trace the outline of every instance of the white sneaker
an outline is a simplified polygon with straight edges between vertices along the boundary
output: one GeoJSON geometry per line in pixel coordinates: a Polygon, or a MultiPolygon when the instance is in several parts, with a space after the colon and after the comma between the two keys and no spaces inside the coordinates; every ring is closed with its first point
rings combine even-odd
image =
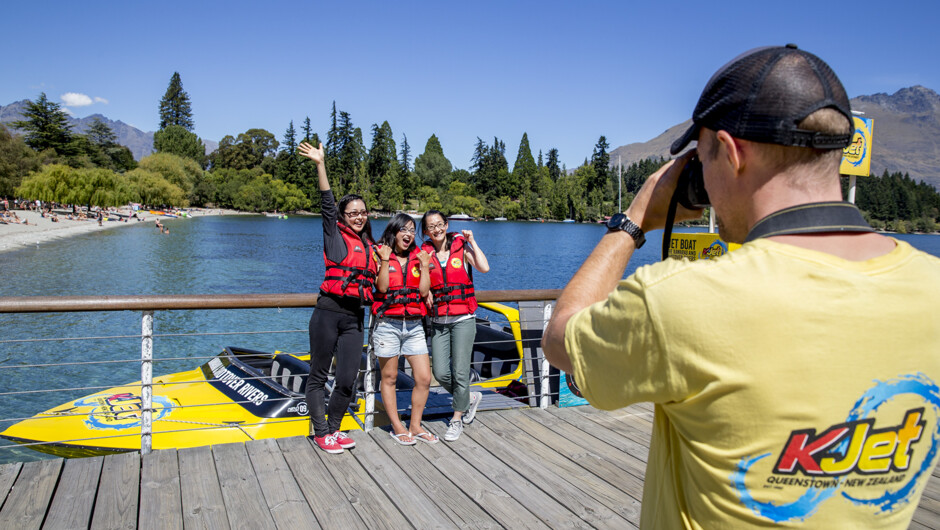
{"type": "Polygon", "coordinates": [[[464,424],[470,424],[475,417],[476,412],[478,407],[482,400],[482,392],[470,392],[470,402],[469,409],[463,414],[461,419],[464,424]]]}
{"type": "Polygon", "coordinates": [[[463,423],[459,420],[451,420],[447,430],[443,437],[444,440],[450,442],[456,441],[462,433],[463,429],[463,423]]]}

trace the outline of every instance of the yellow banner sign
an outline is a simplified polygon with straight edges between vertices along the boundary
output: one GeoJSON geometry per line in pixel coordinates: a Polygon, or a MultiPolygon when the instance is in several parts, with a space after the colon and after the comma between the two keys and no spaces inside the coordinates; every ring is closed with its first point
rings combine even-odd
{"type": "Polygon", "coordinates": [[[840,173],[844,175],[866,176],[870,175],[873,127],[873,120],[856,116],[853,116],[855,131],[853,135],[852,141],[849,146],[843,149],[843,155],[840,168],[840,173]]]}
{"type": "Polygon", "coordinates": [[[672,233],[668,254],[670,258],[685,259],[692,261],[703,259],[714,259],[740,247],[740,244],[723,242],[716,233],[672,233]]]}

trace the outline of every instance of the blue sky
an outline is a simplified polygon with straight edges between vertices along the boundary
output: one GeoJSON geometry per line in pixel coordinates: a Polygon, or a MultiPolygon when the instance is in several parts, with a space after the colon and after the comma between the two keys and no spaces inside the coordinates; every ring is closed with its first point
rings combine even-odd
{"type": "Polygon", "coordinates": [[[751,47],[792,42],[830,62],[852,97],[920,85],[940,91],[939,2],[771,2],[729,0],[721,3],[552,1],[396,2],[167,1],[161,2],[9,2],[4,5],[4,58],[0,86],[0,105],[37,97],[41,91],[79,117],[99,113],[151,132],[158,126],[158,105],[175,70],[191,98],[197,135],[216,141],[252,128],[266,128],[281,140],[291,119],[298,128],[308,115],[321,138],[326,132],[333,100],[362,130],[368,148],[372,123],[390,122],[398,147],[406,134],[414,157],[422,152],[430,135],[435,133],[455,168],[468,168],[476,138],[503,140],[511,167],[524,131],[535,155],[558,147],[561,161],[571,169],[590,156],[599,136],[605,135],[611,147],[649,140],[688,117],[709,75],[731,58],[751,47]]]}

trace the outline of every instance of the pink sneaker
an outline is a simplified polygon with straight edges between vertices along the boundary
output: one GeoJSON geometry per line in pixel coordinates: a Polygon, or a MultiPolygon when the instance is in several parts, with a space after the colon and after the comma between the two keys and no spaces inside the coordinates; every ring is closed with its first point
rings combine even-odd
{"type": "Polygon", "coordinates": [[[320,437],[314,436],[312,437],[316,444],[323,450],[329,453],[334,454],[344,453],[343,447],[337,442],[335,433],[320,437]]]}
{"type": "Polygon", "coordinates": [[[336,431],[338,432],[333,433],[337,444],[344,449],[350,449],[356,447],[356,442],[350,437],[345,433],[341,431],[336,431]]]}

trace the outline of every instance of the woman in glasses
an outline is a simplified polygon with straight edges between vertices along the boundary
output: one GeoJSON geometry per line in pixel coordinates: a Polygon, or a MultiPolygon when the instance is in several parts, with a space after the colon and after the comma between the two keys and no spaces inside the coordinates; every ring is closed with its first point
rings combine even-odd
{"type": "Polygon", "coordinates": [[[309,323],[310,353],[310,371],[305,390],[313,439],[320,448],[329,453],[340,453],[355,446],[355,442],[339,429],[346,411],[354,395],[354,389],[360,365],[363,340],[364,306],[373,303],[372,291],[377,269],[373,239],[366,204],[361,196],[349,194],[342,197],[337,206],[327,178],[322,142],[317,148],[303,141],[298,147],[298,153],[316,162],[319,182],[324,243],[325,278],[320,286],[317,304],[309,323]],[[334,355],[336,362],[333,388],[328,405],[325,401],[325,386],[334,355]]]}
{"type": "Polygon", "coordinates": [[[424,300],[430,289],[429,267],[430,255],[425,251],[417,248],[415,241],[415,221],[409,216],[399,212],[389,222],[379,241],[378,255],[380,260],[376,281],[375,300],[371,310],[377,322],[371,334],[371,342],[379,362],[381,374],[381,396],[392,426],[391,437],[401,445],[414,445],[416,439],[428,443],[438,443],[437,437],[423,428],[421,422],[429,391],[431,372],[426,338],[422,320],[427,311],[424,300]],[[407,430],[398,416],[396,387],[400,354],[404,355],[411,367],[414,379],[411,416],[407,430]]]}
{"type": "Polygon", "coordinates": [[[464,230],[459,233],[449,233],[447,221],[439,210],[430,210],[422,217],[422,233],[430,238],[421,247],[432,255],[430,270],[430,286],[432,298],[431,315],[432,329],[431,333],[432,365],[434,376],[453,397],[454,413],[444,437],[444,441],[456,441],[462,433],[463,425],[472,422],[482,397],[481,392],[470,392],[470,366],[476,330],[474,314],[477,307],[472,278],[472,268],[484,273],[489,272],[489,265],[486,257],[475,242],[472,231],[464,230]]]}

